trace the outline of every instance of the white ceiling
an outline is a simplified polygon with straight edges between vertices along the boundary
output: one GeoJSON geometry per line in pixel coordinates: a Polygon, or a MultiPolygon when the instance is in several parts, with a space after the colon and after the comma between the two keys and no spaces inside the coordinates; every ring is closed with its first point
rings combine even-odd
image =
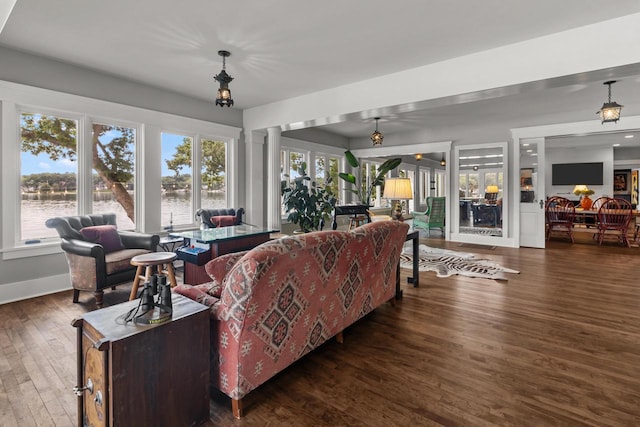
{"type": "MultiPolygon", "coordinates": [[[[0,45],[55,59],[207,100],[214,98],[217,86],[212,77],[221,70],[220,49],[230,50],[226,71],[236,79],[230,84],[236,108],[245,109],[436,62],[634,13],[640,12],[640,0],[617,0],[612,5],[594,0],[487,0],[481,1],[463,0],[435,1],[413,0],[328,0],[313,3],[296,0],[246,0],[231,2],[204,0],[115,0],[103,1],[69,0],[63,1],[17,0],[3,28],[0,15],[0,45]]],[[[441,100],[425,104],[423,109],[409,113],[388,112],[379,123],[384,133],[404,132],[432,127],[453,128],[459,123],[483,125],[493,120],[523,126],[547,123],[559,112],[572,111],[567,120],[591,120],[606,97],[606,89],[600,82],[612,75],[620,80],[613,88],[615,100],[625,105],[624,113],[640,114],[640,71],[636,66],[619,70],[607,70],[587,76],[570,76],[562,80],[467,97],[475,102],[458,99],[441,100]]],[[[369,117],[354,115],[341,123],[324,126],[325,130],[353,138],[369,135],[375,126],[369,117]]]]}

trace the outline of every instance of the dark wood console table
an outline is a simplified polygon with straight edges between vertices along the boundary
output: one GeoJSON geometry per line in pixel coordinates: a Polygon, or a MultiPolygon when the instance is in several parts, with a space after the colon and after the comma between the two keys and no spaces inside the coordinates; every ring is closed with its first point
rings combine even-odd
{"type": "Polygon", "coordinates": [[[369,212],[369,207],[366,205],[342,205],[340,206],[335,206],[334,211],[332,225],[332,229],[335,230],[337,229],[337,216],[342,215],[364,215],[369,223],[371,220],[369,212]]]}

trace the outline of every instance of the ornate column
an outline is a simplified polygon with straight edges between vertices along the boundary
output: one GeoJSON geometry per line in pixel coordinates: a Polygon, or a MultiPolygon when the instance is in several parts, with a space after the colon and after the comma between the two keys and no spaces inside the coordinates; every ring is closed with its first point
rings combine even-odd
{"type": "Polygon", "coordinates": [[[281,131],[280,127],[271,127],[267,129],[267,139],[268,149],[267,176],[268,180],[267,185],[267,226],[276,229],[280,230],[281,226],[281,219],[280,208],[281,204],[280,187],[280,159],[281,131]]]}

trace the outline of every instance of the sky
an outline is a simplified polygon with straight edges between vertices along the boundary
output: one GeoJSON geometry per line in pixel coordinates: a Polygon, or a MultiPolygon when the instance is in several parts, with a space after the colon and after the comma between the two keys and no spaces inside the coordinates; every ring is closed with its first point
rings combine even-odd
{"type": "MultiPolygon", "coordinates": [[[[77,173],[77,162],[66,159],[61,159],[53,162],[46,153],[35,156],[30,153],[21,152],[21,171],[22,175],[26,175],[42,173],[77,173]]],[[[161,164],[162,168],[161,172],[163,176],[173,176],[175,173],[168,168],[165,160],[171,158],[175,150],[175,147],[183,142],[184,136],[172,134],[163,133],[161,145],[162,147],[162,160],[161,164]]]]}

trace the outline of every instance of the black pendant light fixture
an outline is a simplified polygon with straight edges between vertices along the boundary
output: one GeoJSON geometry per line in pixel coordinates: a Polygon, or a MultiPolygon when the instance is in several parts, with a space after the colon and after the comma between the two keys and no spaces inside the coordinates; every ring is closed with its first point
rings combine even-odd
{"type": "Polygon", "coordinates": [[[375,117],[374,119],[376,122],[376,127],[374,132],[372,133],[370,138],[374,146],[377,146],[382,144],[384,137],[382,133],[378,131],[378,123],[379,117],[375,117]]]}
{"type": "Polygon", "coordinates": [[[217,105],[231,107],[234,103],[228,85],[234,78],[227,74],[225,69],[226,65],[226,58],[230,56],[230,52],[223,50],[218,51],[218,55],[222,56],[223,62],[222,71],[217,75],[213,78],[218,82],[220,86],[218,90],[215,104],[217,105]]]}
{"type": "Polygon", "coordinates": [[[441,166],[446,166],[446,163],[445,156],[443,153],[440,163],[441,166]]]}
{"type": "Polygon", "coordinates": [[[601,119],[601,123],[612,122],[617,123],[620,117],[621,111],[623,106],[615,102],[611,102],[611,85],[617,82],[615,80],[611,80],[603,83],[603,84],[608,86],[608,102],[605,102],[602,107],[597,113],[601,119]]]}

